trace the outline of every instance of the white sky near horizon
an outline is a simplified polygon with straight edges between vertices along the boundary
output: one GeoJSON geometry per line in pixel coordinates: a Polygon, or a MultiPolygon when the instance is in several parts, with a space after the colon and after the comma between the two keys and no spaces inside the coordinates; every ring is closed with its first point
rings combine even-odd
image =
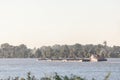
{"type": "Polygon", "coordinates": [[[15,45],[24,44],[31,48],[36,47],[40,47],[46,45],[51,45],[58,44],[62,45],[63,44],[67,44],[69,45],[77,43],[84,44],[101,44],[106,40],[110,46],[116,45],[120,46],[120,0],[0,0],[0,44],[4,43],[8,43],[12,45],[15,45]]]}

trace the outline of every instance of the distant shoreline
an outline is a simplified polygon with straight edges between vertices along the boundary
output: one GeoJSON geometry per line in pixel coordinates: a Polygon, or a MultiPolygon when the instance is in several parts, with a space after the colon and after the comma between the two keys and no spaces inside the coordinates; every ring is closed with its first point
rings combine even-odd
{"type": "Polygon", "coordinates": [[[5,44],[1,44],[0,51],[0,58],[50,58],[48,59],[56,58],[60,58],[58,59],[63,58],[88,58],[92,55],[90,54],[94,54],[102,56],[106,58],[120,58],[120,46],[112,46],[114,47],[107,46],[107,43],[95,45],[92,44],[86,45],[79,44],[77,43],[73,45],[59,45],[47,46],[43,46],[39,48],[33,48],[35,49],[26,48],[28,47],[24,44],[22,44],[18,46],[14,46],[7,43],[3,43],[5,44]]]}

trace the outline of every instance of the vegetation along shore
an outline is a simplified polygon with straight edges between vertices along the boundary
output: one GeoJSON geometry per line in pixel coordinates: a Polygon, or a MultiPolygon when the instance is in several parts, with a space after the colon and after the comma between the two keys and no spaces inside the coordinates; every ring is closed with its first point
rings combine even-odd
{"type": "Polygon", "coordinates": [[[27,48],[27,46],[23,44],[22,44],[18,46],[14,46],[7,43],[3,43],[5,44],[1,44],[0,51],[0,58],[42,58],[40,59],[44,58],[42,59],[49,58],[47,59],[52,59],[56,58],[54,59],[69,58],[88,58],[92,55],[90,54],[94,54],[102,56],[108,58],[120,58],[120,46],[112,46],[114,47],[107,46],[107,44],[106,43],[102,44],[95,45],[91,44],[84,45],[80,44],[76,43],[78,44],[70,45],[59,45],[47,46],[43,46],[39,48],[35,48],[33,49],[27,48]]]}

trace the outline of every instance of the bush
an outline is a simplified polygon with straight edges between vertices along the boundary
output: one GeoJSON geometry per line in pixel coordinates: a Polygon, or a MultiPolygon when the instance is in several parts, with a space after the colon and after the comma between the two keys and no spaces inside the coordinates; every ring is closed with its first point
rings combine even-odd
{"type": "MultiPolygon", "coordinates": [[[[21,78],[17,77],[13,78],[10,77],[6,79],[0,79],[1,80],[88,80],[79,76],[73,75],[69,76],[71,77],[65,75],[65,76],[58,75],[56,72],[53,76],[49,77],[46,77],[46,76],[39,79],[35,78],[34,74],[32,77],[31,72],[28,72],[27,74],[27,78],[25,79],[26,78],[21,78]]],[[[112,73],[108,73],[105,77],[104,80],[109,80],[109,78],[111,74],[112,73]]],[[[97,80],[93,78],[92,78],[92,80],[97,80]]]]}

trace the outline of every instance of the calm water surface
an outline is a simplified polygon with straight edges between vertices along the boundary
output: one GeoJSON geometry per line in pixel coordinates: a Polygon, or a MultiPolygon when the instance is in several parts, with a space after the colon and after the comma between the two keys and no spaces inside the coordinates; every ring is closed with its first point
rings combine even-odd
{"type": "Polygon", "coordinates": [[[27,71],[28,73],[29,71],[38,78],[42,77],[43,76],[49,76],[53,74],[55,73],[53,72],[56,72],[60,74],[61,75],[68,75],[68,76],[72,74],[73,74],[87,78],[89,80],[91,80],[93,77],[98,80],[102,80],[105,76],[106,75],[110,72],[111,72],[110,79],[111,80],[120,80],[120,58],[116,59],[114,58],[112,59],[108,59],[108,61],[104,62],[53,62],[41,61],[37,61],[37,59],[0,59],[0,78],[5,78],[10,76],[14,77],[17,76],[24,77],[24,79],[27,75],[27,71]]]}

